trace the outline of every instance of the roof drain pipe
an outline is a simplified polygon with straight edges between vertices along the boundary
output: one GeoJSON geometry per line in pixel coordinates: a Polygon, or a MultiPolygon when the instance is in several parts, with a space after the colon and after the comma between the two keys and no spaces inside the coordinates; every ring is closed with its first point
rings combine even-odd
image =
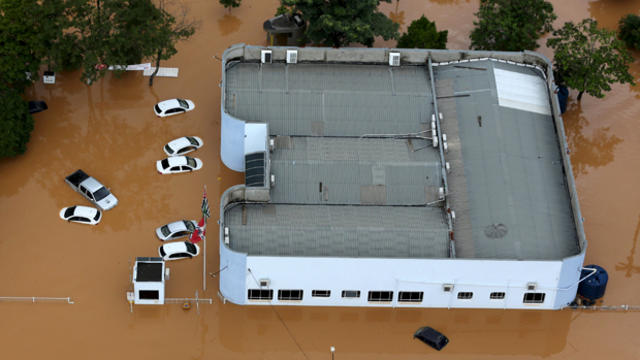
{"type": "MultiPolygon", "coordinates": [[[[439,147],[441,170],[445,199],[444,209],[450,209],[450,206],[448,196],[449,193],[447,177],[447,172],[445,166],[446,162],[444,156],[444,151],[442,141],[438,141],[439,135],[442,131],[440,113],[438,109],[437,97],[431,56],[429,55],[427,59],[427,63],[432,94],[434,110],[432,115],[432,136],[434,140],[434,147],[439,147]],[[433,126],[435,120],[435,129],[433,126]]],[[[455,243],[453,233],[453,225],[450,216],[446,216],[447,221],[450,234],[449,249],[449,254],[450,258],[456,258],[455,249],[455,243]]]]}

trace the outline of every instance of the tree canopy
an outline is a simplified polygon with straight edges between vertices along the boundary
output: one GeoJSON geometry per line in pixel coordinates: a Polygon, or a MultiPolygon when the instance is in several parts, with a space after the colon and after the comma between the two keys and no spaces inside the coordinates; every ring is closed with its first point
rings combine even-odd
{"type": "Polygon", "coordinates": [[[239,7],[241,3],[241,0],[219,0],[220,4],[224,6],[226,8],[230,10],[233,8],[239,7]]]}
{"type": "Polygon", "coordinates": [[[290,13],[300,13],[308,23],[305,33],[306,40],[315,44],[339,47],[348,45],[352,43],[359,43],[371,47],[376,36],[381,36],[384,40],[397,39],[399,25],[393,22],[377,9],[381,1],[390,2],[392,0],[362,0],[355,1],[333,0],[281,0],[281,6],[278,11],[281,12],[286,9],[290,13]]]}
{"type": "Polygon", "coordinates": [[[429,20],[424,15],[412,22],[405,33],[400,37],[397,46],[399,48],[413,48],[436,49],[445,49],[446,47],[448,32],[447,30],[441,31],[437,31],[435,23],[429,20]]]}
{"type": "Polygon", "coordinates": [[[628,83],[633,84],[633,78],[628,71],[628,66],[633,59],[626,49],[624,43],[616,37],[615,32],[598,27],[597,21],[590,19],[584,19],[581,23],[566,22],[563,27],[553,32],[553,37],[547,40],[547,45],[554,50],[554,61],[556,70],[561,76],[567,86],[579,91],[578,100],[582,99],[583,92],[599,98],[604,97],[604,92],[610,91],[612,83],[628,83]]]}
{"type": "Polygon", "coordinates": [[[633,14],[629,14],[620,19],[619,24],[619,38],[626,43],[629,48],[636,49],[640,49],[640,16],[633,14]]]}
{"type": "Polygon", "coordinates": [[[477,19],[474,23],[475,27],[470,36],[472,49],[487,50],[513,51],[534,50],[539,47],[537,41],[543,34],[552,30],[552,23],[556,18],[552,4],[544,0],[481,0],[479,9],[476,15],[477,19]]]}
{"type": "Polygon", "coordinates": [[[34,125],[32,116],[28,113],[28,104],[21,98],[19,90],[0,85],[0,115],[0,158],[14,156],[24,153],[34,125]]]}

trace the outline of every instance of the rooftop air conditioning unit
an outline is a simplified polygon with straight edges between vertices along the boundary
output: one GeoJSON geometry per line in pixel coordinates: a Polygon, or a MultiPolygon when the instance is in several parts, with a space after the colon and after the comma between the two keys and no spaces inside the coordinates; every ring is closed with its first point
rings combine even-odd
{"type": "Polygon", "coordinates": [[[452,284],[443,284],[443,291],[446,292],[452,292],[454,287],[454,285],[452,284]]]}
{"type": "Polygon", "coordinates": [[[261,63],[272,63],[272,50],[261,50],[261,63]]]}
{"type": "Polygon", "coordinates": [[[259,285],[261,288],[265,287],[269,287],[270,285],[270,279],[264,278],[259,280],[259,285]]]}
{"type": "Polygon", "coordinates": [[[298,51],[296,50],[287,50],[286,53],[286,62],[289,64],[296,64],[297,62],[298,51]]]}
{"type": "Polygon", "coordinates": [[[270,138],[268,142],[269,146],[269,151],[272,152],[275,150],[275,139],[271,138],[270,138]]]}
{"type": "Polygon", "coordinates": [[[527,283],[527,290],[530,291],[535,291],[537,287],[537,284],[534,282],[531,282],[527,283]]]}
{"type": "Polygon", "coordinates": [[[445,194],[444,187],[439,187],[438,190],[438,196],[439,200],[444,200],[445,198],[445,194]]]}
{"type": "Polygon", "coordinates": [[[271,187],[275,187],[275,180],[276,182],[275,176],[276,175],[272,174],[270,176],[270,185],[271,187]]]}
{"type": "Polygon", "coordinates": [[[449,162],[445,162],[445,168],[447,173],[450,173],[451,169],[451,167],[449,162]]]}
{"type": "Polygon", "coordinates": [[[229,227],[224,227],[224,241],[225,245],[229,245],[230,240],[229,239],[229,227]]]}
{"type": "Polygon", "coordinates": [[[390,52],[389,55],[389,65],[392,66],[400,66],[400,53],[398,52],[390,52]]]}

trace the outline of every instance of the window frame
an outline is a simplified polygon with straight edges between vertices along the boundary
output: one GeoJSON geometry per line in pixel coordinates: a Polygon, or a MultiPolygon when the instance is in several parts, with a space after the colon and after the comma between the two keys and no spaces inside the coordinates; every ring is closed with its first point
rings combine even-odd
{"type": "Polygon", "coordinates": [[[420,291],[399,291],[398,294],[398,302],[419,303],[423,302],[424,292],[420,291]],[[409,299],[402,299],[402,296],[406,294],[410,295],[409,296],[409,299]],[[418,299],[414,299],[414,294],[419,294],[418,299]]]}
{"type": "Polygon", "coordinates": [[[270,301],[273,300],[273,289],[248,289],[247,294],[247,299],[253,301],[262,301],[266,300],[270,301]],[[260,296],[256,297],[251,297],[252,292],[258,292],[260,296]],[[265,291],[267,295],[268,293],[268,297],[263,295],[265,291]]]}
{"type": "Polygon", "coordinates": [[[489,299],[492,300],[504,300],[506,297],[506,293],[504,292],[491,292],[490,295],[489,299]]]}
{"type": "Polygon", "coordinates": [[[277,299],[280,301],[299,301],[303,300],[304,291],[301,289],[279,289],[278,291],[278,295],[277,299]],[[299,296],[294,296],[294,294],[298,295],[299,293],[299,296]]]}
{"type": "Polygon", "coordinates": [[[331,290],[312,290],[312,297],[322,297],[327,298],[331,296],[331,290]]]}
{"type": "Polygon", "coordinates": [[[542,292],[525,292],[523,296],[523,303],[528,304],[543,304],[545,300],[546,296],[546,293],[542,292]],[[531,299],[527,299],[528,295],[534,297],[531,299]]]}
{"type": "Polygon", "coordinates": [[[457,294],[457,299],[462,300],[471,300],[473,297],[473,292],[467,291],[459,291],[457,294]]]}
{"type": "Polygon", "coordinates": [[[393,291],[381,290],[374,290],[372,291],[368,291],[368,294],[367,301],[372,302],[389,302],[393,301],[393,297],[394,293],[393,291]]]}
{"type": "Polygon", "coordinates": [[[347,298],[351,299],[360,298],[361,292],[360,290],[342,290],[341,295],[342,298],[347,298]],[[354,295],[355,296],[350,296],[350,295],[354,295]]]}

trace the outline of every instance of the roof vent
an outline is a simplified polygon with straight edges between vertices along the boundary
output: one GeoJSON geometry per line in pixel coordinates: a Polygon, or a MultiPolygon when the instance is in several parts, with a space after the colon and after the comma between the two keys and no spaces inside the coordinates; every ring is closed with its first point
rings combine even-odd
{"type": "Polygon", "coordinates": [[[452,292],[454,287],[454,285],[452,284],[443,284],[443,291],[446,292],[452,292]]]}
{"type": "Polygon", "coordinates": [[[455,224],[456,217],[455,212],[454,210],[451,210],[450,215],[452,224],[455,224]]]}
{"type": "Polygon", "coordinates": [[[287,50],[286,53],[286,62],[289,64],[296,64],[297,62],[298,51],[296,50],[287,50]]]}
{"type": "Polygon", "coordinates": [[[271,187],[275,187],[275,183],[276,179],[274,174],[271,174],[270,177],[270,185],[271,187]]]}
{"type": "Polygon", "coordinates": [[[445,162],[445,168],[447,173],[450,173],[451,169],[451,167],[449,162],[445,162]]]}
{"type": "Polygon", "coordinates": [[[269,151],[272,152],[275,150],[275,139],[271,138],[269,140],[269,151]]]}
{"type": "Polygon", "coordinates": [[[272,63],[272,50],[261,50],[261,63],[272,63]]]}
{"type": "Polygon", "coordinates": [[[400,53],[398,52],[390,52],[389,55],[389,65],[392,66],[400,66],[400,53]]]}
{"type": "Polygon", "coordinates": [[[535,291],[537,287],[537,283],[533,282],[529,282],[528,284],[527,282],[527,290],[530,291],[535,291]]]}
{"type": "Polygon", "coordinates": [[[445,198],[445,194],[444,187],[439,187],[438,190],[438,196],[439,200],[443,200],[445,198]]]}

